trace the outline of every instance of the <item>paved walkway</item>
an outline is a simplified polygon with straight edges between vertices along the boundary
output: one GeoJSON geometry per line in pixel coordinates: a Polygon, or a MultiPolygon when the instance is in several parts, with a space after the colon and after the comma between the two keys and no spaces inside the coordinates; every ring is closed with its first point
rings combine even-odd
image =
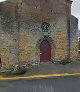
{"type": "MultiPolygon", "coordinates": [[[[26,75],[26,76],[31,76],[31,75],[41,75],[41,74],[63,74],[63,73],[69,73],[69,74],[73,74],[73,73],[80,73],[80,61],[72,62],[66,65],[63,65],[58,63],[52,63],[52,62],[41,63],[38,66],[35,66],[32,68],[28,72],[26,72],[26,74],[24,74],[24,76],[26,75]]],[[[23,76],[23,75],[22,76],[23,76]]]]}
{"type": "MultiPolygon", "coordinates": [[[[76,73],[80,73],[80,61],[75,61],[77,62],[72,62],[66,65],[64,65],[57,63],[47,62],[43,63],[45,62],[38,64],[40,65],[34,66],[25,73],[26,74],[21,75],[17,75],[17,77],[20,76],[24,76],[22,77],[27,76],[39,75],[43,75],[47,74],[45,75],[50,74],[62,74],[67,73],[71,74],[76,73]]],[[[10,77],[11,75],[7,75],[7,77],[10,77]]],[[[16,75],[15,74],[15,76],[16,76],[16,75]]],[[[12,76],[12,77],[13,77],[14,76],[12,76]]]]}

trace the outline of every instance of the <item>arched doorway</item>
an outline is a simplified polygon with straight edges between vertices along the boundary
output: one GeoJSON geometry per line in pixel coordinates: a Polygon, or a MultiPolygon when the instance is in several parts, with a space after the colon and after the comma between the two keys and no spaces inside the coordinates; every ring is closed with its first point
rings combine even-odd
{"type": "Polygon", "coordinates": [[[49,42],[50,41],[44,40],[43,40],[40,45],[40,61],[43,62],[47,62],[51,60],[51,46],[49,42]]]}

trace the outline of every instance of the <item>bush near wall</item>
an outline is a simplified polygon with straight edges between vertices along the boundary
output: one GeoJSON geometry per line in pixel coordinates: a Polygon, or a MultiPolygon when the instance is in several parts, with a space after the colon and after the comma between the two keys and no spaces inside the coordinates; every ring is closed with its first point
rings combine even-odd
{"type": "Polygon", "coordinates": [[[65,58],[61,60],[60,63],[60,64],[65,65],[70,63],[70,61],[66,58],[65,58]]]}

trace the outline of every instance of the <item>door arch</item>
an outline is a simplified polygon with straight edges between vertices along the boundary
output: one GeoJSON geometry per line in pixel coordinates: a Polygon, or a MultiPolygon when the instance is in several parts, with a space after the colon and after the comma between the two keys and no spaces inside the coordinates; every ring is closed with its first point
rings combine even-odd
{"type": "Polygon", "coordinates": [[[43,40],[40,45],[40,61],[43,62],[47,62],[51,60],[51,46],[49,42],[50,41],[44,40],[43,40]]]}

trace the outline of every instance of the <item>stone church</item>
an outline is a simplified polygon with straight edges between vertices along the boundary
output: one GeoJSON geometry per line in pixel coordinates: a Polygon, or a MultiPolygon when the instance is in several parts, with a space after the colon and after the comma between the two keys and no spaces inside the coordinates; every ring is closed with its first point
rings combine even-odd
{"type": "Polygon", "coordinates": [[[9,67],[18,63],[25,63],[33,61],[44,62],[48,62],[52,61],[52,60],[56,62],[66,58],[70,58],[72,61],[76,61],[79,55],[78,50],[78,19],[72,15],[71,14],[71,7],[72,1],[70,0],[7,0],[7,1],[0,3],[0,62],[2,66],[2,69],[8,69],[9,67]]]}

